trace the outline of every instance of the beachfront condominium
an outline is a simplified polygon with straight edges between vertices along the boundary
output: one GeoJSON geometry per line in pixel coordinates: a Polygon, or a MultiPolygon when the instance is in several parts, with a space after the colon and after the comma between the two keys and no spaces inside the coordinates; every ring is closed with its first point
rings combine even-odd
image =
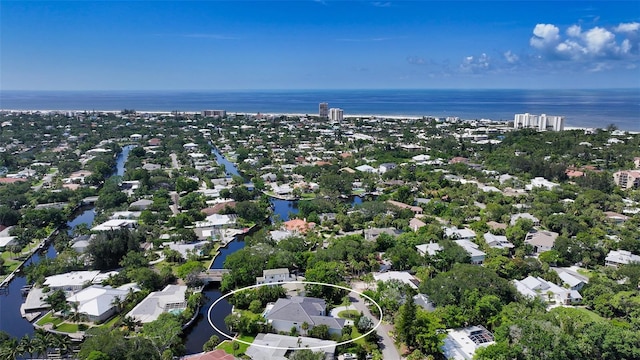
{"type": "Polygon", "coordinates": [[[329,116],[331,121],[337,122],[341,122],[343,119],[343,109],[337,108],[331,108],[329,112],[330,113],[329,116]]]}
{"type": "Polygon", "coordinates": [[[324,102],[323,102],[319,104],[319,117],[323,119],[327,119],[329,114],[329,112],[328,103],[324,102]]]}
{"type": "Polygon", "coordinates": [[[543,114],[537,115],[526,113],[524,114],[515,114],[514,121],[514,128],[517,129],[530,128],[534,128],[540,131],[564,131],[564,123],[565,119],[564,116],[554,116],[543,114]]]}
{"type": "Polygon", "coordinates": [[[203,110],[201,113],[203,117],[225,117],[226,115],[226,111],[224,110],[203,110]]]}

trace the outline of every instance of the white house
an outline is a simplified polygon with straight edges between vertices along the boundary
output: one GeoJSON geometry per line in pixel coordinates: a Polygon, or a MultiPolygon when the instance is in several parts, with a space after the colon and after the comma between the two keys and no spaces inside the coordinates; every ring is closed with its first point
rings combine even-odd
{"type": "Polygon", "coordinates": [[[334,360],[337,343],[335,341],[319,339],[301,336],[290,336],[268,333],[259,333],[244,353],[252,360],[287,360],[291,349],[300,348],[313,348],[313,352],[324,352],[324,360],[334,360]]]}
{"type": "Polygon", "coordinates": [[[534,226],[539,226],[540,224],[540,220],[534,216],[528,213],[519,213],[517,214],[513,214],[510,219],[510,225],[515,225],[518,219],[522,218],[527,219],[532,221],[534,226]]]}
{"type": "Polygon", "coordinates": [[[397,280],[408,285],[410,287],[416,290],[419,289],[417,285],[419,282],[415,277],[408,272],[402,271],[386,271],[388,272],[373,273],[374,280],[379,281],[383,281],[383,282],[391,280],[397,280]]]}
{"type": "Polygon", "coordinates": [[[492,248],[507,249],[511,249],[515,247],[512,243],[509,242],[506,236],[495,235],[490,232],[488,232],[483,235],[483,237],[488,246],[492,248]]]}
{"type": "Polygon", "coordinates": [[[91,229],[91,231],[109,231],[123,229],[130,229],[135,227],[137,223],[137,220],[123,219],[113,219],[105,222],[91,229]]]}
{"type": "Polygon", "coordinates": [[[126,316],[134,319],[143,323],[148,323],[157,319],[162,313],[174,310],[180,311],[186,309],[187,305],[186,294],[187,286],[175,285],[167,285],[162,291],[152,292],[129,312],[126,316]]]}
{"type": "Polygon", "coordinates": [[[420,255],[424,256],[428,255],[431,256],[435,256],[437,252],[443,250],[442,246],[441,246],[437,243],[429,242],[431,243],[418,245],[417,244],[416,248],[420,255]]]}
{"type": "Polygon", "coordinates": [[[470,240],[474,239],[476,237],[476,233],[472,230],[467,228],[461,229],[459,229],[455,227],[452,227],[448,228],[444,228],[445,235],[446,237],[451,239],[470,240]]]}
{"type": "Polygon", "coordinates": [[[475,243],[469,240],[464,239],[462,240],[454,240],[455,243],[463,248],[467,252],[471,259],[471,264],[482,264],[484,261],[486,255],[483,251],[479,250],[479,246],[475,243]]]}
{"type": "Polygon", "coordinates": [[[297,277],[289,272],[289,268],[279,268],[277,269],[273,269],[263,270],[263,277],[256,277],[256,284],[260,285],[261,284],[269,284],[285,282],[290,281],[296,281],[297,277]]]}
{"type": "Polygon", "coordinates": [[[547,190],[551,190],[556,187],[559,187],[560,185],[556,183],[549,181],[542,177],[535,177],[535,178],[531,180],[530,184],[525,185],[525,189],[530,191],[534,188],[539,187],[543,187],[547,189],[547,190]]]}
{"type": "Polygon", "coordinates": [[[553,247],[556,239],[559,235],[558,233],[550,231],[542,231],[532,230],[526,235],[525,239],[525,243],[532,245],[536,254],[551,250],[553,247]]]}
{"type": "Polygon", "coordinates": [[[605,259],[605,265],[613,267],[617,267],[622,265],[626,265],[630,263],[640,263],[640,256],[631,253],[631,252],[624,250],[611,250],[608,254],[605,259]]]}
{"type": "Polygon", "coordinates": [[[494,344],[494,338],[492,333],[482,326],[480,325],[459,329],[447,329],[447,336],[444,341],[444,344],[442,348],[444,354],[447,359],[464,360],[469,360],[473,359],[476,350],[481,347],[485,347],[494,344]]]}
{"type": "Polygon", "coordinates": [[[545,301],[566,305],[571,305],[581,301],[582,297],[577,290],[566,289],[539,277],[529,276],[522,280],[512,280],[518,292],[524,296],[532,298],[538,297],[545,301]]]}
{"type": "Polygon", "coordinates": [[[135,291],[140,291],[136,284],[126,284],[114,289],[108,286],[93,285],[79,291],[71,296],[67,297],[67,303],[78,303],[78,312],[87,316],[89,321],[94,322],[102,322],[114,315],[116,311],[114,299],[117,298],[121,301],[125,299],[130,290],[135,291]]]}
{"type": "Polygon", "coordinates": [[[101,273],[97,271],[75,271],[46,277],[43,284],[54,290],[60,289],[66,291],[77,291],[83,288],[87,283],[91,284],[95,278],[101,273]]]}

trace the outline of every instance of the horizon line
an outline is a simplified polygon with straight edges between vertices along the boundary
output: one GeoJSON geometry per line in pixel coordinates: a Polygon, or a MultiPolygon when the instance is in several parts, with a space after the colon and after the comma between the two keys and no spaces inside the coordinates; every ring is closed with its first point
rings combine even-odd
{"type": "Polygon", "coordinates": [[[517,88],[513,87],[495,88],[287,88],[257,88],[235,89],[0,89],[0,93],[3,92],[246,92],[269,91],[386,91],[390,90],[403,91],[423,91],[427,90],[436,91],[490,91],[513,90],[548,91],[571,90],[571,91],[598,90],[640,90],[640,87],[613,87],[591,88],[517,88]]]}

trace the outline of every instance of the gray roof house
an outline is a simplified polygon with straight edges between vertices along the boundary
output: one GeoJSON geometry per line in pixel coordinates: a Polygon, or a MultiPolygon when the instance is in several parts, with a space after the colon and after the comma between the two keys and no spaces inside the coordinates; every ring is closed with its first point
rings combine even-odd
{"type": "Polygon", "coordinates": [[[322,324],[327,325],[331,334],[340,334],[344,326],[345,320],[328,316],[326,316],[326,303],[323,299],[308,297],[295,296],[287,299],[278,299],[272,306],[268,305],[264,316],[276,331],[290,332],[293,327],[297,328],[298,332],[304,335],[304,330],[300,327],[304,323],[308,323],[309,329],[322,324]]]}

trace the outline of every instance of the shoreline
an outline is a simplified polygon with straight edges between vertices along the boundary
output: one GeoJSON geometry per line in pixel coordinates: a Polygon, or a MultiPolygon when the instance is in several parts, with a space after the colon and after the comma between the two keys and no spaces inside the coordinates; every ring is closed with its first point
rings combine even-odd
{"type": "MultiPolygon", "coordinates": [[[[512,122],[514,119],[501,119],[497,120],[486,118],[476,119],[467,119],[455,116],[417,115],[389,114],[344,114],[344,119],[353,118],[388,119],[401,120],[418,120],[431,117],[436,118],[447,118],[449,117],[458,118],[460,122],[465,122],[474,121],[481,122],[488,121],[492,123],[505,123],[512,122]]],[[[90,110],[84,109],[8,109],[0,108],[0,114],[7,113],[70,113],[92,113],[121,114],[123,110],[104,110],[94,109],[90,110]]],[[[259,115],[269,117],[285,116],[290,117],[303,117],[312,116],[316,117],[319,115],[312,113],[270,112],[266,113],[258,112],[241,112],[227,111],[227,116],[231,115],[254,116],[259,115]]],[[[152,110],[134,110],[137,115],[147,114],[154,115],[173,115],[174,111],[152,110]]],[[[564,127],[564,130],[580,130],[605,129],[606,127],[577,126],[569,125],[564,127]]],[[[202,111],[178,111],[177,114],[194,115],[201,114],[202,111]]],[[[634,134],[640,133],[640,129],[636,130],[632,130],[617,128],[619,130],[634,134]]]]}

